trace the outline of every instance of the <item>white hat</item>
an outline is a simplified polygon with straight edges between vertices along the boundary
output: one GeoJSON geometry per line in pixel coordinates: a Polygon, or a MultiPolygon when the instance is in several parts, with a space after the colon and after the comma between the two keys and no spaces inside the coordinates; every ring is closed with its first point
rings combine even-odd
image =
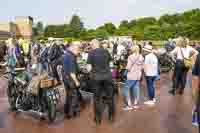
{"type": "Polygon", "coordinates": [[[144,46],[143,50],[148,52],[152,52],[153,51],[153,47],[152,46],[147,44],[147,45],[144,46]]]}
{"type": "Polygon", "coordinates": [[[81,45],[81,42],[79,41],[75,41],[71,44],[76,45],[81,45]]]}
{"type": "Polygon", "coordinates": [[[53,41],[55,39],[53,37],[49,37],[48,40],[49,41],[53,41]]]}

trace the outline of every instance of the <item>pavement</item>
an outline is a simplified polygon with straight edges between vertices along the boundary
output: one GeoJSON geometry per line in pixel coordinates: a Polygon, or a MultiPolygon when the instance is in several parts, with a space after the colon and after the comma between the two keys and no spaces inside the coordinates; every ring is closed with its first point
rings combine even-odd
{"type": "Polygon", "coordinates": [[[13,113],[8,110],[9,106],[7,100],[6,93],[7,83],[5,79],[0,78],[0,133],[67,133],[65,132],[74,133],[124,133],[128,132],[133,133],[197,133],[197,128],[193,127],[191,122],[192,116],[192,104],[190,82],[189,80],[187,87],[183,96],[178,95],[176,96],[172,96],[167,92],[171,87],[171,83],[170,74],[162,74],[161,79],[157,84],[157,91],[156,89],[157,102],[155,106],[147,106],[142,103],[147,99],[145,83],[141,86],[141,94],[142,96],[140,104],[140,109],[137,110],[125,111],[122,109],[124,105],[123,104],[122,96],[116,97],[117,111],[116,119],[114,123],[109,123],[105,114],[102,125],[96,126],[93,120],[93,111],[92,104],[88,105],[83,109],[79,118],[68,120],[64,118],[63,109],[64,96],[59,104],[58,111],[59,111],[57,119],[54,123],[48,123],[48,121],[43,121],[39,120],[36,116],[29,115],[21,113],[13,113]]]}

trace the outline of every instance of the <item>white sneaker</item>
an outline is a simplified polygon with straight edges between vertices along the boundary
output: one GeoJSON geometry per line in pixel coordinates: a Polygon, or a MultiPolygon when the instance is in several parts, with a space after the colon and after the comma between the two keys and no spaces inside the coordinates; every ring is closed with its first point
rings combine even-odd
{"type": "Polygon", "coordinates": [[[154,105],[156,103],[152,100],[150,100],[145,102],[144,103],[144,104],[149,105],[154,105]]]}
{"type": "Polygon", "coordinates": [[[193,122],[192,125],[196,127],[198,127],[199,126],[197,122],[193,122]]]}
{"type": "Polygon", "coordinates": [[[133,109],[133,108],[129,106],[125,106],[127,107],[123,108],[124,111],[128,111],[133,109]]]}
{"type": "Polygon", "coordinates": [[[153,98],[153,102],[156,103],[157,99],[156,101],[156,98],[153,98]]]}
{"type": "Polygon", "coordinates": [[[139,106],[137,105],[132,106],[133,109],[139,109],[139,106]]]}

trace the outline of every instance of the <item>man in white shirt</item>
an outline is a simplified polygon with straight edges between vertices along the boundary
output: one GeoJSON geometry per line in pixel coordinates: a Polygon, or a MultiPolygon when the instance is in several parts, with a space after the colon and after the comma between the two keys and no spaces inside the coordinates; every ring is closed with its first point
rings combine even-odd
{"type": "Polygon", "coordinates": [[[147,83],[147,88],[149,99],[149,101],[147,101],[143,104],[152,105],[154,105],[156,101],[155,98],[155,86],[156,78],[158,74],[158,59],[154,53],[153,54],[153,49],[152,45],[148,45],[150,44],[144,46],[146,47],[143,48],[144,52],[146,52],[147,53],[145,57],[144,65],[144,69],[146,81],[147,83]]]}

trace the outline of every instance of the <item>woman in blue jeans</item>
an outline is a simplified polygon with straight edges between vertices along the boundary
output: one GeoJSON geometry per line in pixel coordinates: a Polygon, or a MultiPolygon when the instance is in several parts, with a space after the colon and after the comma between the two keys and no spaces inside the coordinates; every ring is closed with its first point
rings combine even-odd
{"type": "Polygon", "coordinates": [[[154,53],[153,52],[153,47],[151,42],[150,44],[146,45],[145,46],[143,49],[146,55],[145,57],[144,66],[145,77],[146,79],[147,87],[148,97],[150,99],[143,104],[151,105],[154,105],[155,103],[155,85],[158,74],[159,74],[158,69],[158,59],[154,53]]]}
{"type": "Polygon", "coordinates": [[[135,46],[131,49],[132,53],[128,58],[128,61],[126,69],[128,70],[127,79],[127,80],[124,87],[124,95],[126,102],[127,106],[123,109],[126,110],[130,110],[134,108],[138,108],[138,106],[137,106],[139,101],[140,91],[140,86],[139,88],[140,81],[142,74],[143,65],[144,59],[142,55],[140,54],[139,47],[137,46],[135,46]],[[132,106],[132,100],[131,96],[134,96],[134,103],[132,106]],[[132,92],[132,95],[129,93],[132,92]]]}

